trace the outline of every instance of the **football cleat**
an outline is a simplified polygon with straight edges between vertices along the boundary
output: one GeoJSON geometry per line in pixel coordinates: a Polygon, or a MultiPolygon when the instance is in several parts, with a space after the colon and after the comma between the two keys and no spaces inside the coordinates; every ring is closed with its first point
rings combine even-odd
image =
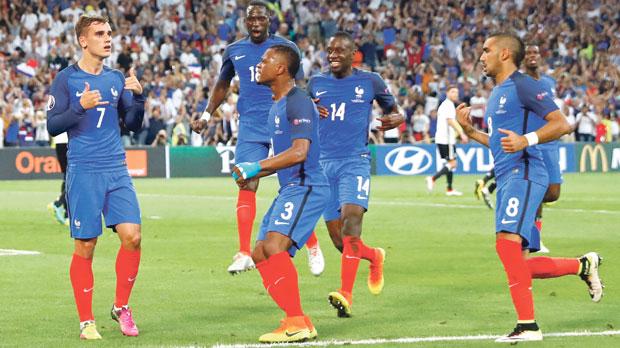
{"type": "Polygon", "coordinates": [[[487,206],[488,208],[492,210],[493,209],[493,205],[491,195],[487,187],[484,187],[481,191],[482,197],[484,202],[487,206]]]}
{"type": "Polygon", "coordinates": [[[102,336],[98,333],[94,319],[90,321],[85,321],[80,323],[80,339],[89,340],[93,340],[102,339],[102,336]]]}
{"type": "Polygon", "coordinates": [[[308,316],[304,316],[305,323],[309,330],[310,334],[309,339],[315,339],[318,337],[318,333],[315,327],[308,316]]]}
{"type": "Polygon", "coordinates": [[[432,177],[430,176],[425,177],[427,190],[429,193],[433,191],[434,185],[434,181],[432,177]]]}
{"type": "Polygon", "coordinates": [[[479,201],[482,197],[482,189],[485,187],[484,182],[482,179],[478,179],[475,183],[474,195],[479,201]]]}
{"type": "Polygon", "coordinates": [[[544,245],[542,241],[540,241],[540,247],[539,245],[540,249],[539,248],[538,253],[550,253],[550,250],[544,245]]]}
{"type": "Polygon", "coordinates": [[[449,196],[462,196],[463,194],[463,193],[454,189],[449,189],[446,191],[446,195],[449,196]]]}
{"type": "Polygon", "coordinates": [[[306,323],[306,316],[297,316],[295,317],[288,317],[282,320],[280,327],[271,332],[264,334],[259,337],[259,342],[264,343],[273,343],[296,342],[301,342],[306,341],[311,338],[311,332],[306,323]]]}
{"type": "Polygon", "coordinates": [[[255,264],[250,256],[242,252],[238,252],[234,255],[232,264],[228,267],[227,271],[232,275],[235,275],[247,271],[251,270],[255,268],[255,264]]]}
{"type": "Polygon", "coordinates": [[[337,310],[337,316],[343,318],[347,317],[351,317],[351,307],[352,299],[351,295],[347,296],[339,291],[329,293],[328,298],[329,303],[337,310]]]}
{"type": "Polygon", "coordinates": [[[385,260],[386,254],[385,250],[382,248],[375,248],[376,257],[374,262],[370,264],[369,269],[370,269],[367,280],[367,284],[370,292],[374,295],[380,294],[383,289],[384,285],[384,281],[383,268],[385,260]]]}
{"type": "Polygon", "coordinates": [[[539,341],[543,340],[542,332],[538,327],[536,323],[528,324],[522,324],[518,323],[513,332],[505,336],[500,337],[495,340],[495,342],[506,343],[510,343],[515,344],[519,342],[530,341],[539,341]]]}
{"type": "Polygon", "coordinates": [[[308,262],[311,273],[315,276],[320,276],[325,268],[325,263],[323,254],[320,248],[318,243],[313,247],[307,248],[308,256],[308,262]]]}
{"type": "Polygon", "coordinates": [[[111,311],[111,316],[113,320],[117,321],[120,325],[121,332],[126,336],[138,336],[139,332],[137,327],[133,319],[131,309],[127,305],[117,308],[113,304],[111,311]]]}
{"type": "Polygon", "coordinates": [[[582,256],[580,259],[581,265],[581,271],[579,275],[582,280],[586,283],[588,287],[588,291],[593,302],[598,302],[602,299],[604,286],[599,276],[598,270],[601,264],[603,259],[595,252],[590,252],[582,256]]]}
{"type": "Polygon", "coordinates": [[[64,210],[62,206],[57,206],[52,202],[47,205],[47,208],[50,212],[54,218],[57,223],[65,225],[65,214],[64,210]]]}

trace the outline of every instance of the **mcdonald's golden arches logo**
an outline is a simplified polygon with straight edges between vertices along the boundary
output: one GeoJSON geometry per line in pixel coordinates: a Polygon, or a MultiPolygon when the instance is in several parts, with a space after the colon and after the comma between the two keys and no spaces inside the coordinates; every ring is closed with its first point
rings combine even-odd
{"type": "Polygon", "coordinates": [[[587,144],[583,146],[580,157],[579,168],[580,172],[584,172],[588,169],[586,167],[587,161],[589,158],[590,170],[593,171],[598,171],[598,163],[597,156],[600,157],[601,167],[601,172],[608,172],[609,169],[607,156],[606,152],[604,148],[601,144],[597,144],[594,146],[591,144],[587,144]]]}

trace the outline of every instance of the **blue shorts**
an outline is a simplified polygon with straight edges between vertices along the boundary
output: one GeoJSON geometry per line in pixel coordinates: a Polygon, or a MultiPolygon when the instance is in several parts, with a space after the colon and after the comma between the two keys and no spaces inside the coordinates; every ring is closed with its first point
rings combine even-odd
{"type": "Polygon", "coordinates": [[[235,164],[243,162],[254,162],[262,160],[268,157],[269,153],[270,143],[239,141],[236,146],[235,151],[235,164]]]}
{"type": "Polygon", "coordinates": [[[370,171],[371,169],[370,158],[361,156],[351,158],[320,161],[330,185],[330,197],[325,207],[323,215],[325,221],[339,220],[341,207],[346,204],[352,204],[360,206],[367,210],[370,192],[370,171]]]}
{"type": "Polygon", "coordinates": [[[107,227],[111,228],[120,223],[128,223],[141,224],[140,211],[135,189],[130,178],[127,168],[104,172],[76,172],[68,170],[66,180],[66,191],[68,215],[70,222],[71,237],[77,239],[88,239],[97,237],[102,234],[102,212],[107,227]]]}
{"type": "Polygon", "coordinates": [[[278,195],[265,215],[262,221],[257,239],[257,241],[264,240],[268,232],[277,232],[287,236],[292,240],[293,244],[288,251],[291,256],[295,255],[296,251],[304,246],[307,240],[313,231],[322,213],[329,195],[329,186],[305,186],[289,185],[281,188],[278,195]]]}
{"type": "Polygon", "coordinates": [[[510,178],[498,189],[496,200],[496,219],[495,224],[497,232],[505,232],[518,233],[523,239],[523,248],[533,251],[538,251],[540,248],[540,235],[534,224],[537,210],[541,203],[548,186],[541,185],[531,181],[520,178],[510,178]]]}
{"type": "Polygon", "coordinates": [[[544,147],[540,148],[543,158],[544,163],[548,173],[549,179],[549,184],[562,184],[563,180],[559,162],[559,148],[556,144],[556,146],[544,147]]]}

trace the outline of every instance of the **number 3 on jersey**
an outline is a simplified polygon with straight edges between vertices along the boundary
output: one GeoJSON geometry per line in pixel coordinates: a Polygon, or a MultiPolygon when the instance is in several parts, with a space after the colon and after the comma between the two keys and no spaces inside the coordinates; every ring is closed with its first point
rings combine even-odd
{"type": "Polygon", "coordinates": [[[336,117],[340,118],[341,121],[344,121],[345,113],[345,107],[346,103],[342,102],[338,108],[336,103],[333,103],[329,106],[331,106],[331,120],[334,121],[336,117]]]}

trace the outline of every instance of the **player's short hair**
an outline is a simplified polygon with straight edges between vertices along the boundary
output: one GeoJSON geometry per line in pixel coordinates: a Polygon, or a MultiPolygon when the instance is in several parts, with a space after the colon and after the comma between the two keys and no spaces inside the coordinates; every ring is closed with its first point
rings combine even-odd
{"type": "Polygon", "coordinates": [[[350,42],[353,47],[355,43],[353,36],[348,32],[344,31],[337,31],[333,36],[333,38],[337,38],[344,39],[350,42]]]}
{"type": "Polygon", "coordinates": [[[86,15],[82,15],[78,20],[75,27],[75,31],[76,37],[79,44],[79,37],[84,34],[85,30],[89,26],[94,23],[109,23],[109,17],[105,16],[93,14],[86,15]]]}
{"type": "Polygon", "coordinates": [[[446,92],[450,91],[452,89],[457,89],[458,91],[459,87],[458,89],[458,85],[454,84],[450,84],[452,85],[448,85],[446,89],[446,92]]]}
{"type": "Polygon", "coordinates": [[[489,38],[495,38],[504,45],[505,48],[509,48],[512,52],[512,59],[514,64],[519,67],[521,63],[525,56],[525,47],[524,43],[520,37],[513,33],[509,32],[499,32],[499,33],[490,34],[489,38]]]}
{"type": "Polygon", "coordinates": [[[270,13],[270,9],[268,4],[264,1],[258,0],[253,0],[248,3],[247,8],[252,7],[262,7],[269,13],[270,13]]]}
{"type": "Polygon", "coordinates": [[[288,71],[291,78],[294,78],[299,70],[300,66],[300,57],[296,50],[292,47],[287,45],[280,44],[270,47],[270,49],[275,51],[276,53],[286,58],[288,71]]]}

